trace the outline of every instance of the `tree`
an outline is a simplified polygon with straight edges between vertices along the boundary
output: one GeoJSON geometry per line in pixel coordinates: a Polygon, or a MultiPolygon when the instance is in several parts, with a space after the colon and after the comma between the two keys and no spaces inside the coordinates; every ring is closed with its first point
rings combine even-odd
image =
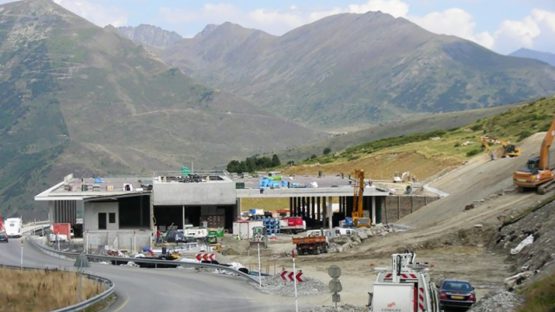
{"type": "Polygon", "coordinates": [[[331,148],[327,147],[323,150],[323,154],[326,155],[327,155],[331,152],[331,148]]]}
{"type": "Polygon", "coordinates": [[[281,164],[281,163],[277,154],[273,154],[271,162],[271,166],[274,167],[280,166],[281,164]]]}

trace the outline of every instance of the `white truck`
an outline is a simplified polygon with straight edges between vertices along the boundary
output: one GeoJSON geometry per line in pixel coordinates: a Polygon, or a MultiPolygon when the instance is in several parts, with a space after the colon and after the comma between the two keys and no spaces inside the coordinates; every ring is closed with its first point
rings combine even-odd
{"type": "Polygon", "coordinates": [[[22,235],[22,219],[20,218],[7,218],[4,225],[6,233],[9,237],[21,237],[22,235]]]}
{"type": "Polygon", "coordinates": [[[436,287],[434,283],[430,281],[426,266],[415,262],[415,253],[392,254],[392,269],[378,269],[379,273],[373,286],[373,292],[369,293],[369,311],[374,312],[440,312],[439,301],[436,287]]]}

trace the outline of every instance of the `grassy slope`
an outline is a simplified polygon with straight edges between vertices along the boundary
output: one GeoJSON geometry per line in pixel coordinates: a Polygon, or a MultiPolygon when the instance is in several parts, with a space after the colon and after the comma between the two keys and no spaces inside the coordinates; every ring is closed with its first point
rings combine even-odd
{"type": "Polygon", "coordinates": [[[480,136],[485,135],[513,142],[517,142],[533,133],[546,130],[555,114],[555,97],[541,99],[512,108],[505,112],[495,116],[479,120],[466,126],[445,131],[437,131],[390,138],[370,142],[347,148],[343,151],[306,160],[302,164],[283,169],[287,174],[315,174],[319,171],[329,174],[336,174],[340,172],[347,174],[351,173],[356,168],[363,168],[369,178],[390,180],[395,172],[409,171],[419,179],[424,179],[438,173],[447,168],[458,165],[467,160],[470,154],[481,152],[480,136]]]}
{"type": "MultiPolygon", "coordinates": [[[[23,271],[11,269],[0,268],[0,277],[2,281],[12,281],[4,283],[0,290],[0,301],[3,303],[0,306],[0,311],[49,311],[62,308],[77,303],[77,298],[78,278],[75,272],[51,271],[23,271]]],[[[89,298],[101,292],[102,288],[101,284],[83,277],[82,280],[82,298],[89,298]]]]}
{"type": "Polygon", "coordinates": [[[550,312],[555,311],[555,273],[552,273],[533,283],[522,290],[525,301],[519,308],[517,312],[550,312]]]}

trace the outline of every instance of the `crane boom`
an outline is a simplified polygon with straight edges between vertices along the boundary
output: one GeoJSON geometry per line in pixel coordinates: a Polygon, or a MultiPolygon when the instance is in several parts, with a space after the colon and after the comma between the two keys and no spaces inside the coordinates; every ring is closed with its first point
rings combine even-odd
{"type": "Polygon", "coordinates": [[[354,225],[358,227],[370,227],[370,218],[364,218],[363,195],[365,186],[364,179],[364,170],[360,169],[356,169],[354,175],[356,180],[355,181],[354,189],[352,217],[354,225]]]}

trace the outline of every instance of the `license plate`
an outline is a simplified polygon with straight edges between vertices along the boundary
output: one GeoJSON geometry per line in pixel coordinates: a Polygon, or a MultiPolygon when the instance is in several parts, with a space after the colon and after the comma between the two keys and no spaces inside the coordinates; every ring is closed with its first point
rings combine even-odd
{"type": "Polygon", "coordinates": [[[453,295],[455,296],[451,296],[452,299],[461,300],[465,299],[464,298],[464,296],[459,296],[453,295]]]}
{"type": "Polygon", "coordinates": [[[515,179],[519,182],[527,182],[526,179],[515,179]]]}

